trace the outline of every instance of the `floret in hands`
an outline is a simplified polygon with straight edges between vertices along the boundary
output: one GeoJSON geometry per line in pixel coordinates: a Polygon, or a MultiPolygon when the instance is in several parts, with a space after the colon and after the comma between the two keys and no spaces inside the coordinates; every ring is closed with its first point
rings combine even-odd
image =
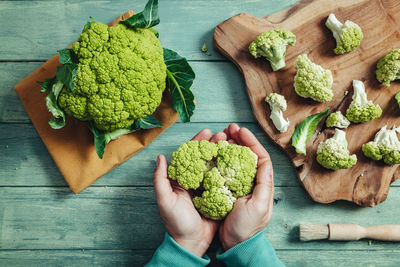
{"type": "Polygon", "coordinates": [[[384,57],[378,61],[377,66],[376,74],[377,80],[381,83],[386,86],[390,86],[390,82],[400,79],[400,49],[395,49],[390,52],[384,57]]]}
{"type": "Polygon", "coordinates": [[[293,46],[296,41],[296,37],[291,31],[285,30],[280,30],[276,29],[261,33],[249,46],[249,51],[255,58],[264,57],[270,62],[273,71],[276,71],[284,67],[285,67],[285,62],[286,46],[289,45],[293,46]]]}
{"type": "Polygon", "coordinates": [[[283,112],[281,112],[287,110],[287,104],[286,99],[282,95],[275,93],[270,93],[265,99],[265,101],[269,104],[271,111],[270,117],[277,130],[278,130],[282,133],[287,131],[288,127],[290,124],[289,120],[284,118],[283,116],[283,112]]]}
{"type": "Polygon", "coordinates": [[[348,145],[345,132],[339,129],[335,129],[335,134],[330,138],[325,141],[320,143],[317,149],[317,162],[324,167],[328,169],[334,170],[343,169],[347,169],[351,167],[356,164],[357,158],[355,154],[351,155],[350,154],[347,147],[348,145]]]}
{"type": "Polygon", "coordinates": [[[333,52],[337,54],[342,54],[353,51],[360,45],[363,38],[363,33],[360,27],[355,23],[351,21],[347,20],[343,24],[338,20],[334,14],[330,14],[327,19],[325,25],[331,30],[336,41],[337,45],[333,52]]]}
{"type": "Polygon", "coordinates": [[[378,104],[375,104],[371,101],[367,99],[367,95],[365,91],[365,87],[363,83],[357,80],[353,80],[353,84],[354,92],[352,97],[352,101],[348,108],[346,112],[346,116],[350,122],[357,123],[362,123],[367,122],[380,117],[382,113],[382,110],[378,104]]]}
{"type": "Polygon", "coordinates": [[[204,140],[202,141],[190,141],[180,146],[172,155],[172,160],[168,170],[169,177],[177,182],[186,189],[201,190],[201,195],[193,198],[194,206],[206,217],[215,220],[222,220],[232,209],[234,203],[238,197],[244,196],[250,193],[252,189],[257,170],[257,156],[247,147],[229,143],[225,141],[221,141],[217,144],[204,140]]]}
{"type": "Polygon", "coordinates": [[[362,146],[362,150],[365,156],[374,160],[382,160],[388,165],[400,164],[400,142],[396,134],[400,132],[400,127],[396,128],[394,125],[392,129],[387,129],[386,125],[380,129],[375,136],[374,140],[367,143],[362,146]]]}
{"type": "Polygon", "coordinates": [[[111,131],[116,129],[127,128],[132,125],[135,120],[143,118],[153,113],[160,104],[163,92],[166,86],[166,67],[163,56],[163,48],[153,32],[147,29],[133,29],[121,24],[111,27],[99,22],[93,22],[90,27],[80,35],[77,42],[73,43],[72,47],[79,60],[78,67],[74,81],[74,93],[65,86],[60,93],[58,103],[63,110],[69,115],[83,121],[92,121],[98,129],[105,131],[111,131]]]}
{"type": "Polygon", "coordinates": [[[332,72],[323,68],[320,66],[314,63],[308,58],[306,54],[301,54],[303,55],[298,56],[296,60],[294,65],[297,70],[294,80],[294,87],[297,94],[302,97],[307,98],[311,98],[316,101],[321,102],[328,102],[332,100],[333,94],[332,87],[333,81],[332,72]]]}
{"type": "Polygon", "coordinates": [[[336,111],[336,112],[330,114],[326,120],[326,126],[329,127],[343,128],[343,129],[348,127],[351,123],[350,122],[340,111],[336,111]]]}

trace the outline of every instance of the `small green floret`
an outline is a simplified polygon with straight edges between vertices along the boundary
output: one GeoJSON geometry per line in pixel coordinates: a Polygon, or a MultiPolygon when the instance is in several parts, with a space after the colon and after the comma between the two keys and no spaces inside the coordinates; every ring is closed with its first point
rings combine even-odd
{"type": "Polygon", "coordinates": [[[284,67],[285,67],[285,62],[286,46],[289,45],[293,46],[296,41],[296,37],[291,31],[285,30],[280,30],[276,29],[261,33],[249,46],[249,51],[255,58],[264,57],[270,62],[273,71],[276,71],[284,67]]]}
{"type": "Polygon", "coordinates": [[[388,130],[386,125],[380,129],[375,136],[374,141],[368,142],[362,146],[362,150],[365,156],[370,158],[374,160],[379,160],[383,159],[386,164],[389,165],[400,164],[400,142],[398,138],[396,133],[400,132],[400,128],[393,127],[393,128],[388,130]]]}
{"type": "Polygon", "coordinates": [[[193,202],[196,208],[206,217],[215,220],[221,220],[230,212],[237,197],[245,196],[251,192],[257,169],[257,156],[247,147],[231,144],[225,141],[221,141],[217,144],[205,140],[201,141],[190,141],[180,146],[172,155],[172,160],[168,170],[169,175],[171,179],[177,180],[180,185],[186,189],[202,190],[201,195],[194,198],[193,202]]]}
{"type": "Polygon", "coordinates": [[[350,125],[350,121],[339,111],[337,111],[335,112],[330,114],[327,119],[326,122],[326,126],[329,127],[346,128],[350,125]]]}
{"type": "Polygon", "coordinates": [[[377,80],[385,86],[390,86],[390,82],[400,79],[400,49],[395,49],[390,52],[384,57],[378,61],[377,65],[376,76],[377,80]]]}
{"type": "Polygon", "coordinates": [[[354,123],[362,123],[367,122],[380,117],[382,113],[382,110],[378,104],[375,104],[367,99],[367,95],[365,91],[365,87],[363,83],[357,80],[353,80],[353,84],[354,92],[352,98],[353,99],[349,107],[346,112],[346,116],[348,120],[354,123]]]}
{"type": "Polygon", "coordinates": [[[311,98],[316,101],[321,102],[328,102],[332,100],[333,95],[332,86],[333,82],[332,71],[324,69],[320,66],[310,61],[306,54],[301,54],[303,55],[298,56],[296,60],[294,65],[297,70],[294,80],[294,87],[297,94],[302,97],[307,98],[311,98]]]}
{"type": "Polygon", "coordinates": [[[325,141],[320,143],[317,149],[317,162],[324,167],[328,169],[334,170],[343,169],[347,169],[351,167],[356,164],[357,158],[355,154],[351,155],[349,153],[347,146],[348,145],[344,131],[335,128],[335,134],[330,138],[325,141]]]}
{"type": "Polygon", "coordinates": [[[69,115],[83,121],[92,121],[99,130],[107,131],[130,127],[135,120],[144,118],[153,113],[160,104],[163,92],[166,86],[166,67],[163,56],[163,50],[159,41],[151,30],[138,28],[133,29],[121,24],[111,27],[99,22],[91,22],[90,27],[80,35],[77,42],[73,43],[72,47],[79,60],[78,67],[74,81],[74,92],[64,87],[59,96],[58,102],[61,108],[69,115]]]}
{"type": "Polygon", "coordinates": [[[332,31],[333,35],[336,40],[337,45],[334,51],[337,54],[342,54],[353,51],[360,45],[363,38],[363,33],[361,29],[357,24],[353,22],[348,20],[343,24],[338,20],[334,14],[330,14],[325,24],[332,31]]]}
{"type": "Polygon", "coordinates": [[[287,107],[287,103],[286,100],[283,95],[282,95],[275,93],[270,93],[265,99],[265,101],[269,104],[271,111],[270,117],[272,121],[275,126],[281,133],[286,132],[290,124],[289,120],[284,118],[283,116],[283,112],[281,111],[285,111],[287,107]]]}

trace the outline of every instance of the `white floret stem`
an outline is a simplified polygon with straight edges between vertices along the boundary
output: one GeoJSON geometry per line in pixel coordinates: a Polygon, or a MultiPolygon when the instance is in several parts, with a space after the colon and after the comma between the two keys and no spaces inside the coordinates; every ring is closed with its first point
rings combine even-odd
{"type": "Polygon", "coordinates": [[[341,32],[343,25],[336,17],[334,14],[330,14],[327,19],[325,24],[332,32],[335,39],[338,40],[340,37],[341,32]]]}
{"type": "Polygon", "coordinates": [[[284,58],[280,58],[278,61],[274,62],[270,61],[271,66],[273,71],[276,71],[285,67],[286,66],[285,61],[285,59],[284,58]]]}
{"type": "Polygon", "coordinates": [[[273,123],[277,129],[279,131],[282,133],[287,131],[288,127],[290,124],[289,120],[287,119],[286,121],[285,118],[283,116],[282,110],[281,110],[277,107],[273,106],[271,109],[271,113],[270,117],[273,123]]]}
{"type": "Polygon", "coordinates": [[[347,149],[348,143],[346,139],[346,133],[342,130],[338,130],[340,129],[335,128],[335,132],[332,138],[342,144],[343,144],[346,149],[347,149]]]}
{"type": "Polygon", "coordinates": [[[376,143],[379,145],[395,149],[400,149],[400,142],[397,136],[398,128],[393,127],[393,129],[387,129],[387,125],[386,125],[380,129],[375,136],[374,141],[376,143]]]}
{"type": "Polygon", "coordinates": [[[362,81],[357,80],[353,80],[353,86],[354,92],[352,98],[354,103],[355,102],[357,104],[365,105],[368,103],[367,96],[365,91],[365,87],[362,81]]]}

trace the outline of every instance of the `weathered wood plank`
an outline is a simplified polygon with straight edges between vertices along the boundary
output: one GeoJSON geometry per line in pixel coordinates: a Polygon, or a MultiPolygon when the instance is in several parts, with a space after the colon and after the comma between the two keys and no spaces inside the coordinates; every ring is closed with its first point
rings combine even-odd
{"type": "MultiPolygon", "coordinates": [[[[15,251],[0,251],[0,266],[7,266],[21,267],[30,266],[64,266],[67,262],[69,267],[80,266],[142,266],[150,260],[154,250],[53,250],[19,250],[15,251]]],[[[387,250],[383,251],[367,250],[344,251],[330,250],[326,251],[312,250],[276,250],[278,257],[284,262],[287,267],[317,266],[322,267],[339,267],[358,266],[362,265],[372,267],[376,266],[383,267],[400,266],[400,250],[387,250]]],[[[214,260],[209,266],[224,266],[221,262],[214,260]]],[[[214,258],[215,252],[209,252],[208,255],[214,258]]]]}
{"type": "MultiPolygon", "coordinates": [[[[35,188],[23,187],[19,188],[1,187],[0,192],[0,249],[153,249],[163,240],[164,226],[159,216],[154,194],[152,188],[92,187],[75,196],[66,188],[35,188]]],[[[346,250],[362,249],[367,250],[390,250],[399,248],[398,243],[371,242],[365,241],[340,243],[336,242],[318,241],[303,243],[298,240],[298,224],[302,222],[323,223],[357,223],[365,225],[380,224],[392,224],[398,222],[398,217],[393,211],[397,209],[400,198],[400,188],[393,187],[387,201],[374,208],[362,208],[350,203],[340,203],[324,205],[316,203],[309,199],[301,187],[277,187],[276,191],[274,213],[271,221],[266,230],[266,235],[276,249],[302,249],[333,250],[337,249],[346,250]]]]}
{"type": "MultiPolygon", "coordinates": [[[[0,167],[0,186],[65,186],[66,184],[59,171],[47,151],[44,145],[33,126],[29,124],[0,124],[0,167]]],[[[172,152],[203,128],[210,128],[213,132],[222,131],[229,123],[193,123],[189,124],[177,123],[169,129],[149,146],[139,153],[97,181],[94,185],[101,186],[105,185],[124,186],[147,186],[152,185],[151,175],[154,169],[156,156],[161,153],[165,154],[169,159],[172,152]]],[[[275,170],[275,182],[278,185],[291,186],[297,186],[298,182],[294,174],[294,172],[286,156],[274,145],[270,142],[258,126],[254,123],[239,124],[248,128],[256,134],[263,144],[270,152],[275,170]]]]}
{"type": "MultiPolygon", "coordinates": [[[[192,118],[192,122],[253,122],[254,120],[248,100],[242,76],[237,69],[232,63],[224,62],[190,62],[197,76],[193,85],[193,89],[197,103],[195,112],[192,118]]],[[[20,63],[11,62],[13,63],[0,63],[0,81],[2,81],[0,88],[0,123],[5,122],[10,123],[14,122],[21,123],[26,123],[30,122],[29,118],[19,98],[13,88],[21,80],[44,63],[40,62],[20,63]]]]}
{"type": "MultiPolygon", "coordinates": [[[[98,21],[108,23],[121,14],[130,9],[141,11],[145,4],[146,0],[126,1],[85,1],[0,1],[0,44],[2,44],[0,52],[0,60],[18,60],[47,59],[53,56],[57,51],[76,40],[87,20],[92,16],[98,21]]],[[[160,40],[163,46],[178,51],[187,58],[199,60],[222,59],[221,55],[214,50],[212,44],[212,35],[215,26],[224,20],[238,13],[247,12],[260,16],[264,16],[285,8],[296,2],[296,0],[273,0],[267,1],[255,0],[250,3],[245,3],[240,0],[226,0],[213,2],[211,9],[208,1],[189,0],[183,5],[181,0],[160,1],[159,8],[161,23],[158,27],[160,34],[160,40]],[[212,56],[202,53],[200,48],[205,41],[212,56]]]]}

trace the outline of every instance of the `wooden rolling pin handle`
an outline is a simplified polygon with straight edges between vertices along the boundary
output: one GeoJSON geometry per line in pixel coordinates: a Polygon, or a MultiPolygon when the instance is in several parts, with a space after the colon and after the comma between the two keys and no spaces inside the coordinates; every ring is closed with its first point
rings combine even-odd
{"type": "Polygon", "coordinates": [[[388,241],[400,241],[400,225],[384,225],[364,227],[354,224],[329,224],[329,240],[336,240],[340,241],[351,240],[358,240],[364,238],[377,240],[388,241]]]}

